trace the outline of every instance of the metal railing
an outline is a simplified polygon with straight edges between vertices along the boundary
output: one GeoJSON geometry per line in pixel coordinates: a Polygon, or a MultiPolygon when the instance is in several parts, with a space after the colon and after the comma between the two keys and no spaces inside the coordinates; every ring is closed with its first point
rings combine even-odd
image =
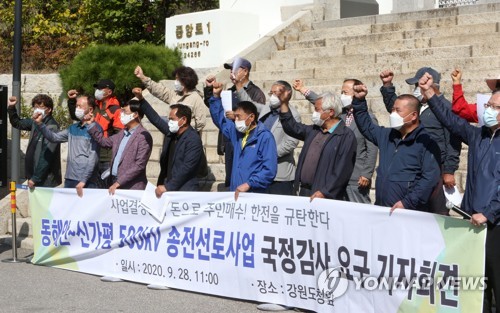
{"type": "Polygon", "coordinates": [[[472,5],[477,3],[479,1],[477,0],[438,0],[439,9],[440,8],[446,8],[459,6],[472,5]]]}

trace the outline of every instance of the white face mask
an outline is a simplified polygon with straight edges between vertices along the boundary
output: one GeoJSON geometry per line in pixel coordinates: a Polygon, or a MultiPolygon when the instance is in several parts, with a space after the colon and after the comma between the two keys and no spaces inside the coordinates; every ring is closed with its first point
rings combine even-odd
{"type": "Polygon", "coordinates": [[[85,114],[85,110],[78,108],[76,108],[75,111],[75,115],[78,120],[82,120],[84,118],[85,114]]]}
{"type": "Polygon", "coordinates": [[[344,108],[347,107],[348,107],[352,104],[353,96],[345,95],[346,94],[341,94],[340,99],[344,108]]]}
{"type": "Polygon", "coordinates": [[[396,129],[396,130],[400,130],[405,123],[406,125],[406,122],[404,122],[404,118],[405,118],[411,114],[411,113],[404,117],[402,117],[395,111],[390,114],[390,127],[396,129]]]}
{"type": "Polygon", "coordinates": [[[422,96],[420,87],[415,87],[414,92],[413,90],[413,95],[420,101],[418,102],[422,102],[423,98],[423,94],[422,96]]]}
{"type": "Polygon", "coordinates": [[[326,121],[321,119],[321,114],[323,114],[316,111],[314,111],[311,118],[314,125],[321,127],[324,123],[326,121]]]}
{"type": "Polygon", "coordinates": [[[280,106],[281,102],[279,98],[276,95],[272,94],[269,100],[269,104],[271,109],[276,109],[280,106]]]}
{"type": "Polygon", "coordinates": [[[34,113],[35,114],[40,113],[42,116],[42,118],[45,118],[46,114],[44,109],[39,108],[35,108],[34,113]]]}
{"type": "Polygon", "coordinates": [[[169,120],[168,122],[168,126],[171,133],[177,133],[179,131],[180,127],[178,122],[180,121],[169,120]]]}
{"type": "Polygon", "coordinates": [[[498,115],[498,111],[490,107],[489,107],[484,111],[483,116],[484,125],[488,127],[492,127],[497,125],[498,123],[497,117],[498,115]]]}
{"type": "Polygon", "coordinates": [[[183,88],[182,84],[177,80],[175,80],[174,83],[174,88],[176,92],[182,92],[183,88]]]}
{"type": "Polygon", "coordinates": [[[249,126],[250,125],[246,125],[246,119],[244,120],[235,121],[235,126],[238,131],[242,133],[244,133],[248,130],[249,126]]]}
{"type": "Polygon", "coordinates": [[[133,120],[135,119],[133,115],[133,113],[129,114],[126,114],[122,112],[121,111],[120,118],[121,123],[125,126],[133,120]]]}
{"type": "Polygon", "coordinates": [[[104,90],[98,89],[96,89],[95,92],[94,97],[95,95],[96,100],[100,101],[101,100],[104,98],[104,94],[105,94],[104,90]]]}

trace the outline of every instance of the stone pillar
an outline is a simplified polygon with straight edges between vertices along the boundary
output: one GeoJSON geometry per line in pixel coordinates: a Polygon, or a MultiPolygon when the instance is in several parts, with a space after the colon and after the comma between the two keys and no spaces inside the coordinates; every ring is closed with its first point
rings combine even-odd
{"type": "Polygon", "coordinates": [[[324,6],[325,10],[324,11],[324,20],[336,20],[340,19],[340,0],[314,0],[314,4],[324,6]]]}

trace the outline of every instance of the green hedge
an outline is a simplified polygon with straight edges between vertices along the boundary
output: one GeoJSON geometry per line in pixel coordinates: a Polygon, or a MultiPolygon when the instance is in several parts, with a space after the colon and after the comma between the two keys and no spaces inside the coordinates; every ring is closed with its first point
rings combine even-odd
{"type": "Polygon", "coordinates": [[[146,74],[154,80],[169,79],[173,79],[172,74],[173,70],[182,65],[181,57],[179,52],[162,46],[157,46],[149,44],[132,44],[119,46],[103,45],[97,45],[86,48],[79,53],[71,63],[60,71],[61,82],[65,93],[69,90],[74,89],[92,94],[94,93],[93,84],[100,79],[112,79],[116,86],[115,94],[122,98],[130,97],[130,91],[133,87],[142,86],[141,82],[134,74],[134,70],[137,65],[141,66],[146,74]]]}

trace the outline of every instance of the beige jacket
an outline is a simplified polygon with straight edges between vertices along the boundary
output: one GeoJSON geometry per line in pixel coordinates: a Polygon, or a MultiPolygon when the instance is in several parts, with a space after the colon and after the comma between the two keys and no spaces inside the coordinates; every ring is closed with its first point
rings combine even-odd
{"type": "Polygon", "coordinates": [[[149,78],[144,81],[146,88],[150,91],[152,95],[170,105],[180,103],[190,107],[192,111],[192,115],[191,126],[200,133],[206,124],[206,116],[208,115],[208,111],[204,103],[201,92],[197,90],[190,91],[184,95],[180,94],[160,83],[157,83],[149,78]]]}

